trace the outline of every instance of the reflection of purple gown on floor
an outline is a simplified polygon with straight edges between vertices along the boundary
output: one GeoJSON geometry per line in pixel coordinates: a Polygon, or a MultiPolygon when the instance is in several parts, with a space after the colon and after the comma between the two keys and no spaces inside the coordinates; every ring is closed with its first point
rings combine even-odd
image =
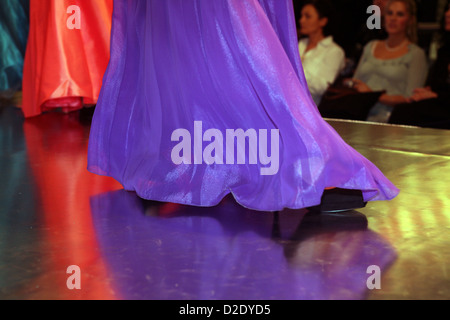
{"type": "MultiPolygon", "coordinates": [[[[104,78],[104,83],[93,120],[89,149],[88,167],[91,172],[114,177],[128,190],[135,190],[142,198],[202,206],[216,205],[230,191],[241,205],[258,210],[280,210],[285,207],[298,208],[317,205],[325,188],[334,187],[362,190],[366,201],[393,199],[398,191],[375,166],[346,144],[321,117],[309,94],[297,50],[295,22],[291,0],[285,0],[181,0],[159,1],[137,0],[115,0],[112,31],[111,60],[104,78]],[[209,129],[217,129],[225,135],[226,129],[265,130],[279,129],[279,169],[275,175],[261,175],[260,169],[268,166],[263,164],[207,164],[175,164],[171,159],[172,148],[178,143],[170,140],[175,129],[187,129],[194,137],[194,121],[201,121],[203,132],[209,129]]],[[[203,141],[203,148],[209,144],[203,141]]]]}
{"type": "Polygon", "coordinates": [[[365,226],[355,227],[346,219],[332,225],[308,223],[304,217],[305,210],[297,210],[297,215],[290,212],[281,212],[279,218],[279,232],[273,237],[273,214],[256,212],[243,208],[229,198],[214,208],[200,208],[188,206],[153,205],[145,209],[140,199],[133,193],[120,190],[99,195],[91,198],[92,215],[101,254],[109,270],[105,281],[111,284],[118,297],[126,299],[145,299],[186,300],[209,299],[240,300],[353,299],[363,299],[367,293],[368,266],[377,265],[385,273],[397,256],[396,252],[388,242],[365,226]]]}

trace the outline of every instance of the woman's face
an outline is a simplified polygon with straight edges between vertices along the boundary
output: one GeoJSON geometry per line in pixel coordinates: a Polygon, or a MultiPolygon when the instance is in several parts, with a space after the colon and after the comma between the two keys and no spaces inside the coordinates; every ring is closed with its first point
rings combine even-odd
{"type": "Polygon", "coordinates": [[[406,34],[408,26],[410,22],[410,16],[404,3],[399,1],[395,1],[390,4],[390,6],[386,8],[385,19],[385,29],[388,34],[406,34]]]}
{"type": "Polygon", "coordinates": [[[300,21],[300,31],[302,35],[309,35],[313,34],[317,32],[322,32],[323,28],[327,23],[327,18],[320,18],[318,13],[314,6],[307,4],[302,8],[300,21]]]}

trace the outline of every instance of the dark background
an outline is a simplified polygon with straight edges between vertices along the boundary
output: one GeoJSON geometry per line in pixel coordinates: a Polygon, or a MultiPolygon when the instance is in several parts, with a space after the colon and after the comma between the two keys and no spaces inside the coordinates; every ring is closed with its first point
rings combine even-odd
{"type": "MultiPolygon", "coordinates": [[[[343,48],[348,56],[352,55],[355,44],[362,29],[366,27],[366,22],[370,15],[366,13],[368,6],[372,5],[372,0],[331,0],[335,9],[335,25],[333,37],[335,41],[343,48]]],[[[436,22],[438,0],[416,0],[418,12],[418,22],[436,22]]],[[[433,30],[419,30],[419,45],[428,52],[433,30]]],[[[297,24],[300,17],[300,13],[304,0],[293,0],[297,24]]]]}

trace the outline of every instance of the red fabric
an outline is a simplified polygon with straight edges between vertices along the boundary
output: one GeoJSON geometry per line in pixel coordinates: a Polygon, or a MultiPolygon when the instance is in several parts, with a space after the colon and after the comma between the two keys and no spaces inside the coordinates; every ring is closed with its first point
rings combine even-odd
{"type": "Polygon", "coordinates": [[[103,75],[109,61],[110,36],[113,5],[113,0],[30,0],[30,29],[24,65],[22,107],[25,117],[30,117],[38,115],[44,111],[57,107],[62,107],[64,111],[78,110],[87,104],[95,104],[98,98],[102,82],[103,75]],[[75,17],[80,19],[80,29],[69,29],[66,23],[75,17]],[[79,6],[79,16],[76,12],[67,9],[72,5],[79,6]]]}

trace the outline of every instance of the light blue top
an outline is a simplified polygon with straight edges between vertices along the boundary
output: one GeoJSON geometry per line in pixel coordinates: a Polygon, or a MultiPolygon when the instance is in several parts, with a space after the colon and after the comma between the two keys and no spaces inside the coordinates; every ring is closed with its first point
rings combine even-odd
{"type": "MultiPolygon", "coordinates": [[[[388,95],[401,95],[407,97],[412,95],[414,89],[424,86],[428,71],[428,63],[425,53],[421,48],[414,44],[408,44],[409,52],[401,57],[390,59],[379,59],[374,56],[374,49],[378,40],[375,40],[368,43],[365,47],[354,77],[364,82],[374,91],[380,91],[385,90],[388,95]]],[[[371,110],[367,120],[379,122],[387,122],[392,111],[392,107],[378,102],[371,110]]]]}

